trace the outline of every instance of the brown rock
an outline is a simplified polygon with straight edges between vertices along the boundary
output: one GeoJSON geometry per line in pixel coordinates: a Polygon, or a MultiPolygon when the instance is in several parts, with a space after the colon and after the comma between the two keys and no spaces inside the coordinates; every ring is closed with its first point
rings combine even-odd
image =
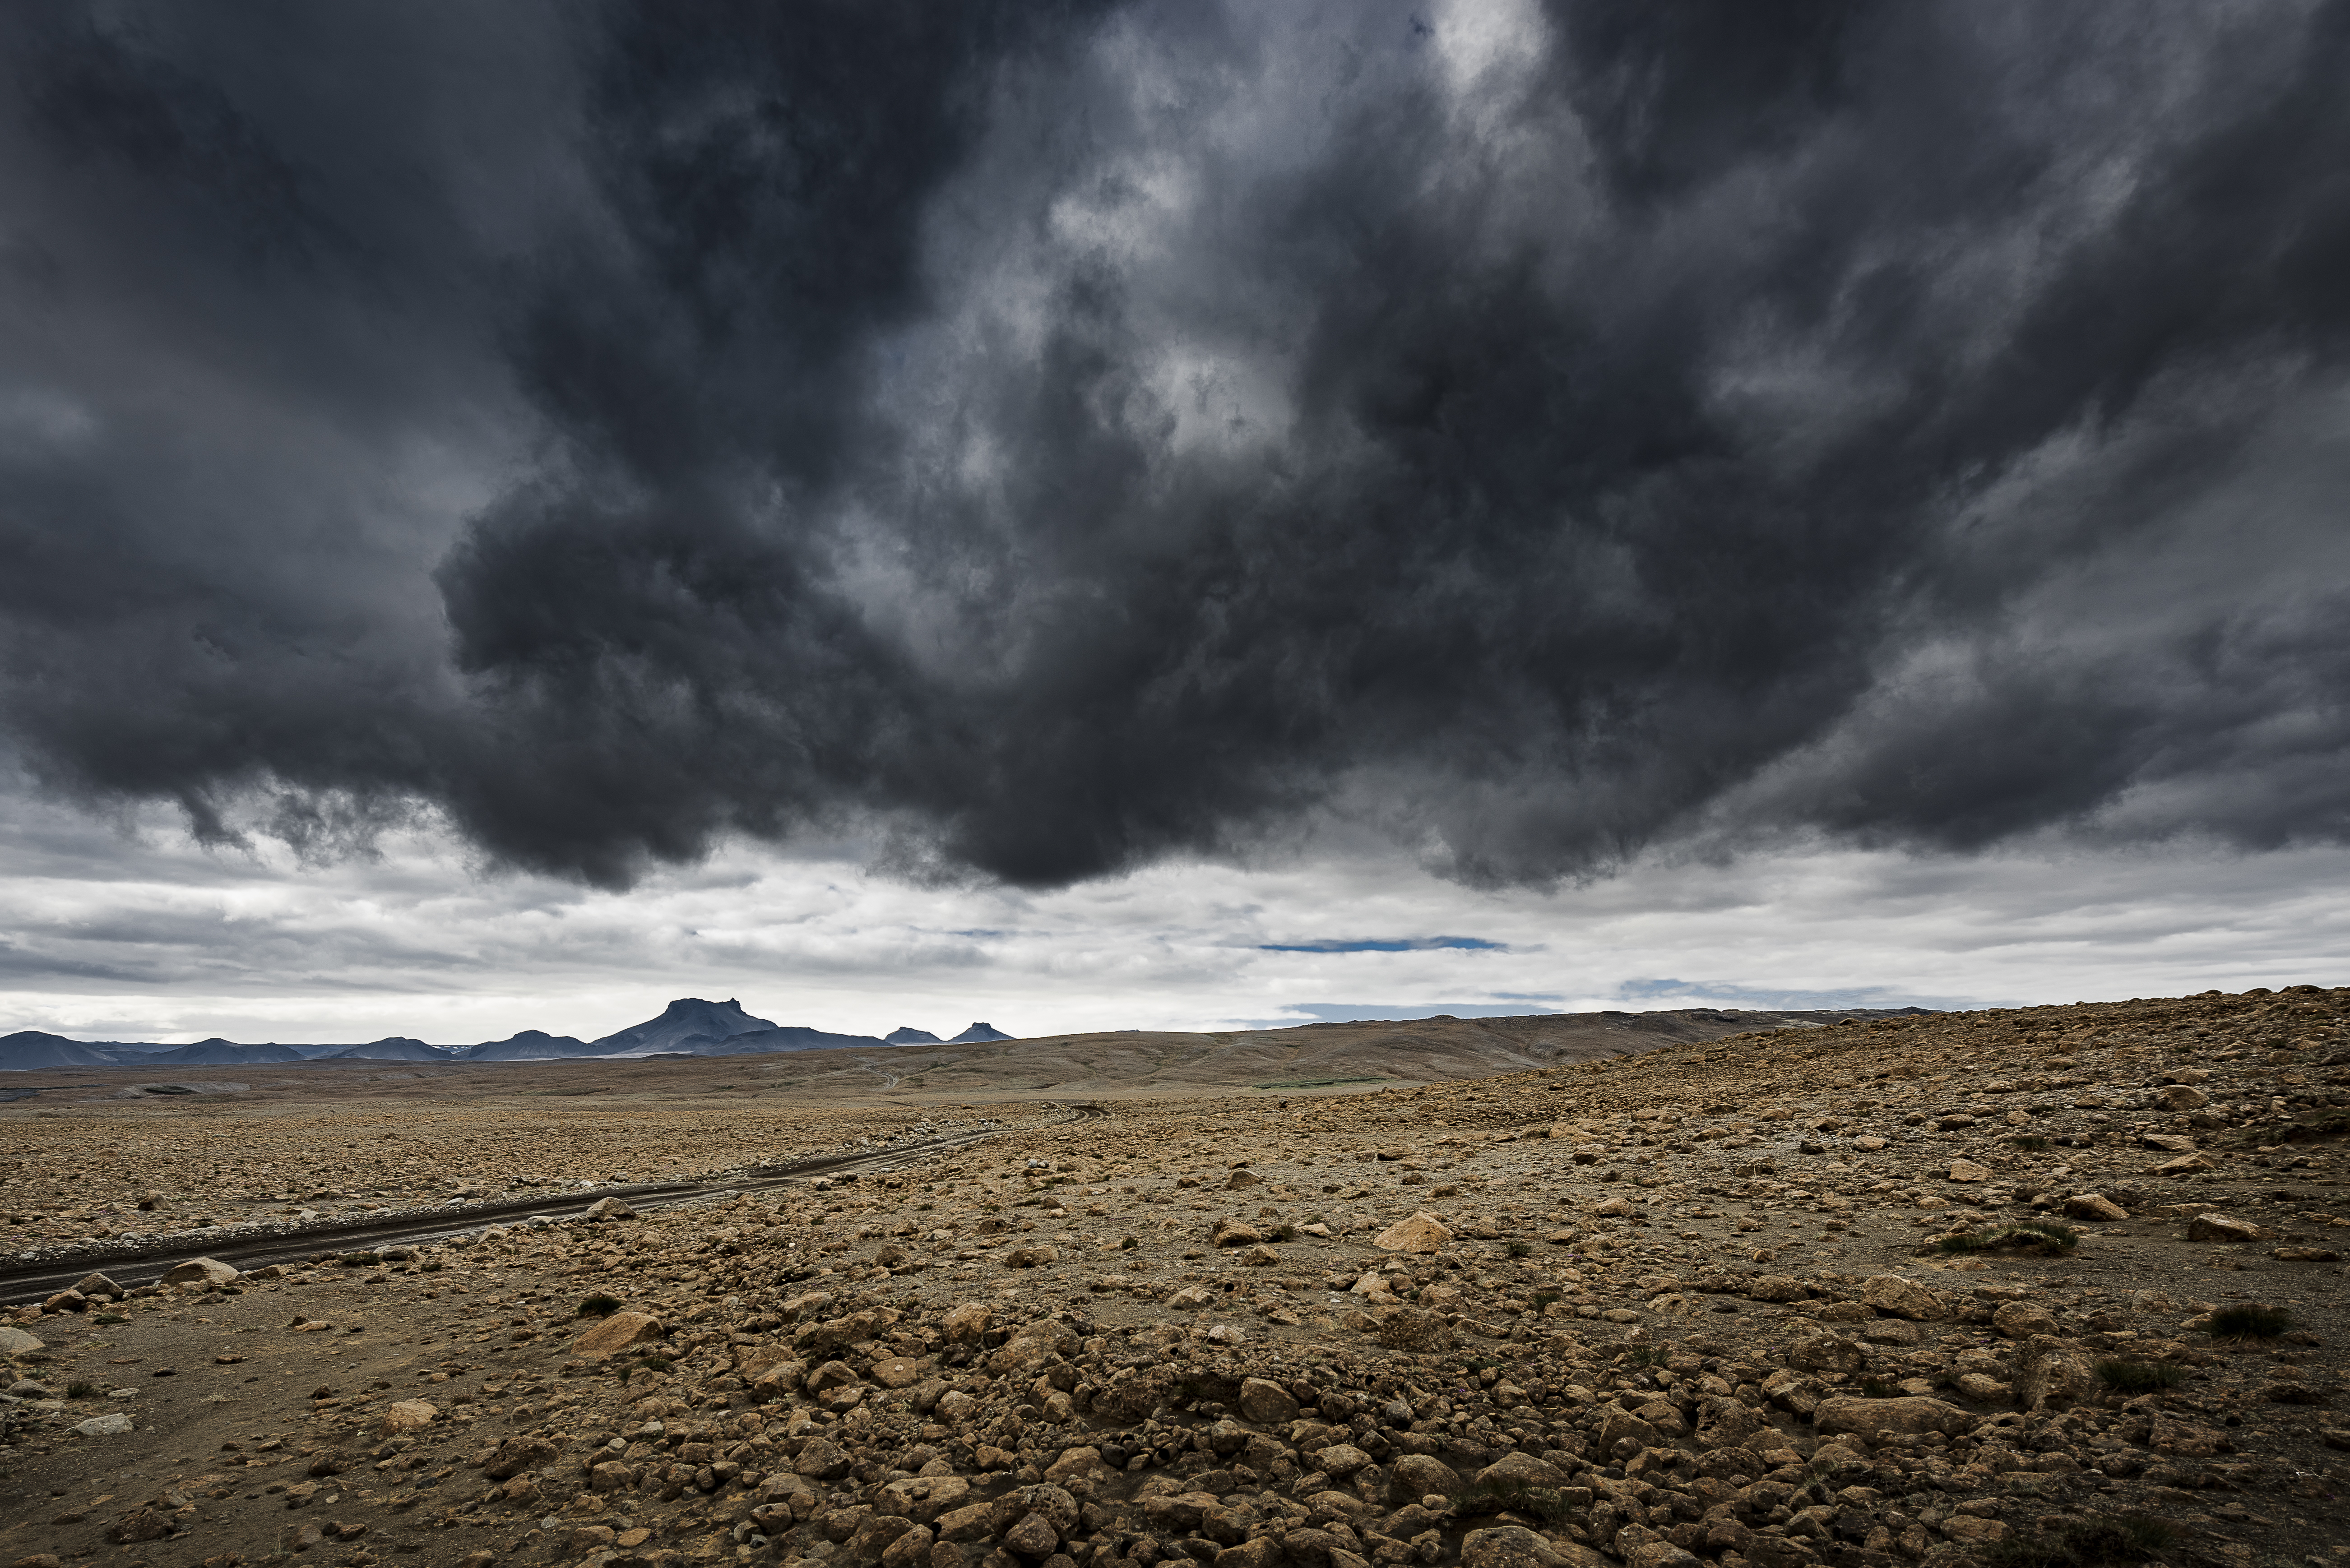
{"type": "Polygon", "coordinates": [[[2112,1221],[2124,1220],[2129,1218],[2126,1210],[2101,1194],[2095,1193],[2075,1194],[2065,1199],[2063,1208],[2064,1214],[2069,1218],[2090,1220],[2112,1221]]]}
{"type": "Polygon", "coordinates": [[[2067,1408],[2091,1399],[2100,1392],[2100,1384],[2090,1363],[2069,1343],[2052,1334],[2041,1334],[2028,1338],[2018,1352],[2012,1394],[2019,1407],[2030,1412],[2067,1408]]]}
{"type": "Polygon", "coordinates": [[[2050,1335],[2057,1333],[2058,1325],[2053,1314],[2038,1304],[2018,1301],[2003,1303],[1993,1314],[1992,1325],[2002,1336],[2011,1340],[2025,1340],[2036,1335],[2050,1335]]]}
{"type": "Polygon", "coordinates": [[[1787,1365],[1802,1371],[1844,1373],[1856,1370],[1866,1362],[1866,1355],[1860,1345],[1833,1334],[1814,1334],[1798,1339],[1789,1345],[1786,1354],[1787,1365]]]}
{"type": "Polygon", "coordinates": [[[822,1480],[834,1480],[847,1473],[854,1462],[850,1455],[836,1444],[821,1438],[809,1440],[794,1461],[793,1469],[796,1474],[822,1480]]]}
{"type": "Polygon", "coordinates": [[[1451,1231],[1434,1216],[1423,1210],[1393,1223],[1373,1239],[1372,1245],[1385,1251],[1423,1253],[1436,1252],[1452,1240],[1451,1231]]]}
{"type": "Polygon", "coordinates": [[[1979,1422],[1974,1415],[1939,1399],[1924,1397],[1874,1398],[1860,1397],[1837,1397],[1822,1400],[1814,1415],[1814,1426],[1821,1434],[1850,1433],[1870,1438],[1938,1431],[1950,1437],[1970,1432],[1979,1422]]]}
{"type": "Polygon", "coordinates": [[[1912,1321],[1936,1321],[1950,1315],[1939,1299],[1921,1285],[1893,1274],[1873,1276],[1863,1282],[1863,1303],[1887,1314],[1912,1321]]]}
{"type": "Polygon", "coordinates": [[[1263,1378],[1250,1377],[1243,1381],[1237,1397],[1236,1405],[1242,1418],[1254,1425],[1267,1427],[1285,1424],[1297,1418],[1299,1407],[1295,1399],[1280,1385],[1263,1378]]]}
{"type": "Polygon", "coordinates": [[[1762,1275],[1747,1284],[1745,1293],[1748,1299],[1766,1303],[1792,1303],[1809,1299],[1809,1290],[1799,1281],[1788,1275],[1762,1275]]]}
{"type": "Polygon", "coordinates": [[[983,1303],[964,1303],[951,1309],[940,1319],[940,1329],[951,1345],[963,1345],[976,1343],[992,1324],[993,1317],[993,1308],[983,1303]]]}
{"type": "Polygon", "coordinates": [[[882,1552],[879,1561],[880,1568],[930,1568],[935,1545],[932,1531],[926,1527],[918,1525],[899,1534],[882,1552]]]}
{"type": "Polygon", "coordinates": [[[1211,1244],[1219,1248],[1251,1246],[1262,1243],[1263,1240],[1263,1234],[1245,1221],[1235,1217],[1227,1217],[1217,1223],[1211,1233],[1211,1244]]]}
{"type": "Polygon", "coordinates": [[[378,1429],[384,1434],[397,1434],[416,1430],[432,1424],[440,1415],[438,1407],[422,1398],[395,1402],[386,1407],[379,1419],[378,1429]]]}
{"type": "Polygon", "coordinates": [[[1477,1485],[1488,1487],[1513,1485],[1541,1488],[1555,1488],[1569,1484],[1566,1474],[1544,1461],[1522,1452],[1513,1451],[1477,1472],[1473,1479],[1477,1485]]]}
{"type": "Polygon", "coordinates": [[[2274,1232],[2255,1223],[2219,1213],[2204,1213],[2190,1220],[2188,1234],[2190,1241],[2228,1243],[2251,1242],[2274,1239],[2274,1232]]]}
{"type": "Polygon", "coordinates": [[[666,1331],[659,1320],[641,1311],[623,1310],[602,1319],[573,1343],[575,1355],[601,1359],[661,1338],[666,1331]]]}
{"type": "Polygon", "coordinates": [[[1465,1488],[1460,1474],[1430,1455],[1409,1454],[1398,1458],[1388,1471],[1387,1492],[1389,1502],[1398,1506],[1416,1502],[1429,1495],[1456,1496],[1465,1488]]]}
{"type": "Polygon", "coordinates": [[[234,1282],[239,1276],[239,1271],[225,1263],[208,1258],[198,1258],[177,1264],[164,1273],[161,1282],[166,1284],[191,1283],[213,1285],[224,1285],[234,1282]]]}
{"type": "Polygon", "coordinates": [[[1606,1557],[1591,1548],[1547,1538],[1525,1527],[1511,1525],[1471,1531],[1463,1537],[1461,1547],[1461,1568],[1612,1568],[1606,1557]]]}
{"type": "Polygon", "coordinates": [[[1976,1162],[1961,1158],[1951,1161],[1947,1171],[1948,1180],[1960,1183],[1978,1183],[1991,1180],[1994,1174],[1990,1168],[1976,1162]]]}
{"type": "Polygon", "coordinates": [[[920,1358],[907,1356],[884,1357],[874,1364],[870,1373],[871,1380],[881,1387],[894,1389],[908,1387],[919,1381],[922,1376],[923,1363],[920,1358]]]}

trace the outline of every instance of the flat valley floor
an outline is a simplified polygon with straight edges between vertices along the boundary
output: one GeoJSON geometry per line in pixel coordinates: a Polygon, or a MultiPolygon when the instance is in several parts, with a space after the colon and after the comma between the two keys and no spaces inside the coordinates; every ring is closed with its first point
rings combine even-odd
{"type": "Polygon", "coordinates": [[[1,1334],[14,1370],[0,1423],[0,1563],[803,1563],[849,1568],[1114,1568],[1187,1558],[1218,1568],[1490,1567],[2350,1563],[2350,1413],[2343,1382],[2350,992],[2304,989],[1757,1031],[1452,1082],[1202,1090],[1093,1084],[1084,1101],[983,1084],[795,1097],[758,1075],[774,1059],[559,1064],[455,1075],[369,1064],[307,1091],[132,1094],[100,1075],[20,1075],[68,1088],[0,1106],[0,1216],[17,1254],[140,1231],[199,1245],[205,1227],[691,1176],[993,1128],[993,1137],[890,1170],[257,1272],[16,1302],[1,1334]]]}

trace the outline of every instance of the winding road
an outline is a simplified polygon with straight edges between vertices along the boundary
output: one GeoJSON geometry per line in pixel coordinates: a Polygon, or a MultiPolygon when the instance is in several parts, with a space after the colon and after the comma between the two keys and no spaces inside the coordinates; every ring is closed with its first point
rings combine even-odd
{"type": "Polygon", "coordinates": [[[1096,1104],[1059,1106],[1066,1114],[1055,1121],[949,1135],[892,1148],[764,1166],[696,1181],[605,1186],[559,1197],[494,1200],[444,1213],[416,1211],[343,1224],[308,1225],[297,1231],[224,1235],[214,1241],[177,1235],[160,1244],[128,1251],[86,1250],[76,1259],[47,1258],[0,1267],[0,1303],[37,1303],[98,1271],[125,1288],[155,1282],[175,1265],[194,1258],[212,1258],[243,1270],[307,1262],[317,1254],[424,1243],[516,1220],[576,1218],[602,1198],[618,1197],[638,1210],[653,1210],[723,1195],[767,1190],[820,1178],[879,1174],[987,1139],[1103,1117],[1109,1113],[1096,1104]]]}

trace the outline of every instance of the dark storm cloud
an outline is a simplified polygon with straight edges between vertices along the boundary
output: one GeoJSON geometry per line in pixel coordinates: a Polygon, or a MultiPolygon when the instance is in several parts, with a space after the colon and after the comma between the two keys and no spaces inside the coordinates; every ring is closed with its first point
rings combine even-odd
{"type": "Polygon", "coordinates": [[[1601,868],[1657,840],[1802,829],[1965,851],[2045,827],[2119,837],[2198,833],[2255,846],[2350,833],[2345,324],[2350,324],[2350,7],[1589,3],[1534,7],[496,6],[14,7],[0,25],[15,116],[1,131],[0,335],[0,713],[37,773],[84,799],[173,798],[206,835],[272,830],[327,855],[419,808],[440,808],[495,858],[614,884],[731,833],[872,832],[902,867],[1052,884],[1180,853],[1239,851],[1333,814],[1373,822],[1465,878],[1537,881],[1601,868]]]}

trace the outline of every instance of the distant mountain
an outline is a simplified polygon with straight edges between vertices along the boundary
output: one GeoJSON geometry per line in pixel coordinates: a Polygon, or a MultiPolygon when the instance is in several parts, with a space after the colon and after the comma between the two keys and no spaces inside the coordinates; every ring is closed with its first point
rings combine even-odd
{"type": "Polygon", "coordinates": [[[217,1036],[136,1059],[142,1064],[241,1065],[260,1063],[280,1063],[305,1060],[304,1054],[291,1046],[274,1044],[242,1045],[217,1036]]]}
{"type": "Polygon", "coordinates": [[[589,1054],[599,1055],[640,1055],[687,1049],[700,1054],[715,1054],[691,1044],[700,1036],[717,1043],[735,1035],[776,1027],[771,1022],[746,1014],[736,999],[719,1003],[695,998],[673,1000],[659,1017],[592,1042],[589,1054]]]}
{"type": "Polygon", "coordinates": [[[781,1026],[743,1033],[721,1041],[706,1038],[682,1043],[677,1048],[699,1055],[733,1055],[839,1048],[885,1048],[888,1043],[877,1037],[839,1034],[800,1026],[781,1026]]]}
{"type": "Polygon", "coordinates": [[[576,1037],[552,1035],[539,1030],[525,1030],[501,1041],[481,1043],[454,1053],[458,1059],[475,1061],[507,1061],[555,1059],[598,1054],[594,1047],[576,1037]]]}
{"type": "Polygon", "coordinates": [[[66,1066],[117,1065],[118,1059],[105,1044],[81,1042],[29,1029],[0,1037],[0,1071],[27,1070],[66,1066]]]}
{"type": "Polygon", "coordinates": [[[942,1043],[939,1037],[929,1032],[910,1027],[900,1027],[884,1037],[885,1043],[893,1045],[938,1044],[942,1043]]]}
{"type": "Polygon", "coordinates": [[[982,1022],[974,1022],[967,1029],[946,1043],[958,1044],[987,1043],[1010,1040],[1015,1037],[998,1031],[991,1024],[982,1022]]]}
{"type": "Polygon", "coordinates": [[[337,1049],[318,1059],[338,1060],[445,1061],[452,1059],[452,1052],[410,1037],[390,1037],[371,1043],[337,1049]]]}

